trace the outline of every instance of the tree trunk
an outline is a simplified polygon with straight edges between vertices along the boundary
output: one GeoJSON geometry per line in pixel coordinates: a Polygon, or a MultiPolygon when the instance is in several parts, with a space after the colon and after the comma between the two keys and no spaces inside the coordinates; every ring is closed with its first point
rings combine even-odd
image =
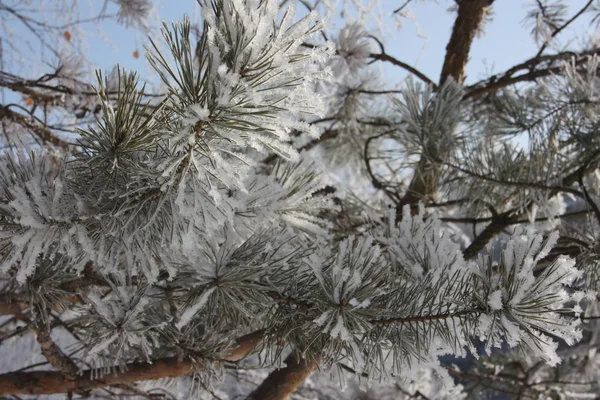
{"type": "MultiPolygon", "coordinates": [[[[487,7],[491,6],[494,0],[457,0],[458,6],[457,16],[454,23],[451,36],[446,48],[446,53],[440,79],[439,87],[450,77],[460,84],[464,83],[466,66],[473,41],[482,24],[487,7]]],[[[398,205],[396,211],[396,220],[400,221],[402,217],[402,207],[407,204],[414,204],[420,201],[428,202],[432,200],[438,188],[439,174],[439,166],[422,155],[417,166],[413,177],[406,193],[398,205]]],[[[413,207],[412,212],[417,211],[413,207]]]]}
{"type": "Polygon", "coordinates": [[[470,50],[474,39],[482,24],[487,7],[491,6],[494,0],[462,0],[458,2],[458,11],[450,39],[447,45],[445,58],[440,78],[440,87],[448,77],[452,77],[455,81],[462,84],[466,77],[465,72],[470,50]]]}

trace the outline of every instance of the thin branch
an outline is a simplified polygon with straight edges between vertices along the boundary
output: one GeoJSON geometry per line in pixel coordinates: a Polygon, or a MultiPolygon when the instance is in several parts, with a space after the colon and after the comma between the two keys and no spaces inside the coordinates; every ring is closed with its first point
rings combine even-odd
{"type": "Polygon", "coordinates": [[[356,92],[361,94],[376,95],[395,94],[400,94],[405,93],[401,90],[357,90],[356,92]]]}
{"type": "Polygon", "coordinates": [[[471,259],[478,255],[481,250],[486,246],[488,242],[505,228],[509,223],[508,213],[502,213],[492,220],[486,227],[470,244],[463,252],[464,259],[471,259]]]}
{"type": "Polygon", "coordinates": [[[16,394],[39,395],[84,391],[122,384],[133,383],[138,381],[191,375],[194,370],[193,362],[187,360],[180,362],[177,357],[165,358],[167,359],[155,360],[153,364],[143,363],[128,363],[126,372],[108,374],[99,379],[92,379],[94,371],[90,370],[85,371],[74,380],[67,379],[60,371],[38,371],[11,373],[0,375],[0,395],[16,394]],[[30,384],[35,381],[35,385],[30,384]]]}
{"type": "Polygon", "coordinates": [[[45,127],[27,118],[20,114],[10,110],[8,106],[4,106],[0,105],[0,121],[6,118],[26,128],[35,135],[33,136],[40,138],[44,143],[67,150],[69,149],[68,143],[57,137],[49,130],[45,127]]]}
{"type": "Polygon", "coordinates": [[[389,130],[374,136],[369,137],[365,142],[363,152],[363,157],[365,161],[367,172],[369,176],[374,188],[377,189],[383,190],[390,199],[396,203],[400,200],[398,194],[387,189],[386,185],[382,184],[373,173],[370,163],[370,157],[368,156],[369,146],[372,141],[380,138],[394,131],[395,130],[389,130]]]}
{"type": "Polygon", "coordinates": [[[429,78],[424,74],[407,64],[385,53],[380,54],[370,54],[370,57],[375,61],[380,61],[389,62],[394,65],[402,68],[410,72],[416,76],[428,85],[434,88],[435,91],[439,87],[429,78]]]}
{"type": "MultiPolygon", "coordinates": [[[[523,218],[524,212],[515,213],[514,209],[503,213],[494,218],[491,222],[471,243],[463,252],[464,258],[470,259],[476,256],[486,245],[490,240],[505,229],[505,228],[523,218]]],[[[593,161],[600,155],[600,149],[591,155],[584,164],[585,167],[576,170],[568,174],[562,179],[563,187],[568,187],[578,182],[581,173],[585,176],[596,169],[596,165],[593,161]]],[[[561,192],[559,187],[550,190],[548,198],[552,198],[561,192]]],[[[531,203],[525,208],[529,209],[534,203],[531,203]]]]}
{"type": "Polygon", "coordinates": [[[440,220],[444,222],[458,223],[473,224],[477,224],[486,222],[490,222],[493,218],[494,217],[477,218],[473,218],[465,217],[461,218],[449,217],[441,217],[440,220]]]}
{"type": "Polygon", "coordinates": [[[374,60],[371,63],[375,61],[382,61],[389,62],[396,66],[400,67],[413,74],[430,86],[436,91],[438,87],[433,80],[428,77],[423,73],[408,64],[401,61],[387,54],[384,47],[383,43],[377,38],[375,36],[369,35],[369,37],[376,41],[380,48],[380,54],[373,53],[368,56],[374,60]]]}
{"type": "Polygon", "coordinates": [[[437,320],[456,318],[472,314],[477,314],[481,312],[478,310],[463,310],[450,313],[435,314],[418,316],[402,317],[384,319],[374,320],[370,321],[371,323],[380,325],[403,324],[426,322],[437,320]]]}
{"type": "Polygon", "coordinates": [[[442,163],[445,165],[472,177],[486,181],[496,183],[500,185],[511,186],[526,188],[531,188],[543,190],[548,190],[554,193],[561,193],[559,192],[569,193],[581,198],[585,197],[583,193],[579,190],[564,186],[552,185],[546,185],[542,183],[532,182],[510,181],[506,181],[474,172],[462,167],[448,163],[442,163]]]}
{"type": "Polygon", "coordinates": [[[594,0],[589,0],[575,15],[567,21],[561,26],[554,30],[550,36],[543,44],[534,58],[541,56],[547,47],[551,42],[558,34],[565,29],[578,18],[590,7],[594,0]]]}
{"type": "Polygon", "coordinates": [[[579,170],[578,182],[580,187],[581,187],[585,196],[584,197],[586,201],[591,207],[599,223],[600,221],[600,209],[594,200],[590,196],[586,187],[584,183],[584,172],[588,169],[588,165],[584,164],[579,170]]]}
{"type": "MultiPolygon", "coordinates": [[[[538,222],[550,221],[556,219],[563,219],[575,216],[585,215],[589,214],[589,210],[583,210],[579,211],[575,211],[551,217],[536,217],[532,222],[538,222]]],[[[510,225],[527,224],[531,223],[532,221],[529,219],[511,219],[510,225]]],[[[560,236],[563,237],[565,236],[560,236]]]]}
{"type": "Polygon", "coordinates": [[[339,134],[340,133],[338,129],[328,129],[322,133],[320,137],[312,140],[304,145],[297,150],[300,151],[308,151],[310,150],[322,142],[327,140],[336,139],[339,134]]]}
{"type": "Polygon", "coordinates": [[[412,0],[405,0],[405,2],[399,7],[393,11],[393,14],[396,14],[402,12],[403,9],[407,7],[412,0]]]}
{"type": "Polygon", "coordinates": [[[531,58],[507,70],[503,73],[494,75],[483,81],[478,82],[466,88],[466,93],[463,98],[467,99],[469,98],[476,99],[488,93],[494,92],[505,87],[513,85],[517,83],[534,81],[540,78],[561,73],[563,68],[562,65],[557,65],[558,62],[567,60],[576,56],[575,66],[579,66],[587,61],[587,57],[600,54],[600,49],[593,49],[577,53],[569,51],[559,53],[552,55],[531,58]],[[513,76],[519,71],[529,71],[519,75],[513,76]],[[538,69],[536,68],[542,64],[546,64],[546,67],[538,69]]]}

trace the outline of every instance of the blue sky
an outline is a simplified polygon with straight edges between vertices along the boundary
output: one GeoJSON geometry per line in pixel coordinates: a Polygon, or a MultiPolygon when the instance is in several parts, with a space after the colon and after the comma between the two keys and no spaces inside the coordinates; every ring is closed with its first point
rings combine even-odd
{"type": "MultiPolygon", "coordinates": [[[[455,14],[447,11],[450,6],[454,4],[454,0],[422,1],[413,0],[412,8],[418,25],[408,20],[404,22],[404,27],[400,30],[394,29],[392,17],[384,20],[385,25],[392,28],[383,36],[387,52],[402,61],[415,66],[435,81],[439,80],[439,75],[455,14]]],[[[536,51],[536,46],[523,22],[530,0],[496,0],[493,8],[494,14],[493,20],[486,26],[484,37],[476,40],[472,48],[470,61],[467,68],[467,83],[472,83],[492,72],[500,72],[534,55],[536,51]]],[[[103,70],[109,70],[117,63],[140,72],[141,76],[148,76],[150,70],[143,56],[143,47],[147,41],[144,34],[123,27],[112,21],[100,24],[101,31],[93,24],[85,25],[89,61],[103,70]],[[137,49],[142,55],[137,61],[132,55],[137,49]]],[[[174,21],[180,20],[186,12],[194,19],[198,18],[198,8],[195,0],[156,0],[157,20],[174,21]]],[[[583,23],[575,24],[561,35],[561,43],[590,31],[589,16],[584,19],[583,23]]],[[[398,82],[406,76],[405,72],[385,64],[384,71],[387,81],[398,82]]],[[[388,15],[405,0],[380,0],[381,8],[388,15]]],[[[91,12],[89,7],[98,7],[97,3],[80,2],[81,16],[88,16],[91,12]]],[[[571,15],[576,12],[587,0],[568,0],[571,15]]],[[[330,24],[340,26],[341,21],[334,19],[330,24]]],[[[154,35],[158,35],[157,26],[154,35]]],[[[52,4],[53,0],[45,3],[52,4]]]]}
{"type": "MultiPolygon", "coordinates": [[[[474,82],[492,72],[500,72],[534,55],[537,47],[529,33],[530,27],[524,25],[523,21],[531,1],[511,0],[497,0],[493,8],[494,13],[492,21],[487,24],[484,37],[475,40],[472,48],[470,61],[467,68],[467,82],[474,82]]],[[[401,30],[392,29],[384,38],[387,52],[399,59],[412,65],[417,65],[419,69],[434,80],[438,80],[447,43],[455,14],[447,11],[454,1],[440,0],[437,5],[435,1],[419,2],[412,7],[418,26],[409,20],[405,21],[401,30]]],[[[131,56],[134,49],[142,49],[142,45],[145,41],[142,35],[129,32],[112,23],[106,27],[106,33],[113,41],[112,45],[99,40],[90,58],[105,69],[118,62],[130,68],[138,69],[143,74],[147,70],[143,58],[136,60],[131,56]]],[[[195,0],[160,0],[156,2],[160,20],[172,21],[178,20],[186,13],[195,14],[195,0]]],[[[561,42],[591,32],[590,17],[585,17],[583,23],[575,24],[561,35],[561,42]]],[[[386,78],[395,81],[404,76],[404,72],[385,67],[386,78]]],[[[383,11],[392,10],[405,0],[381,0],[383,11]]],[[[575,12],[587,1],[583,0],[569,0],[570,14],[575,12]]],[[[339,26],[340,20],[333,20],[331,24],[339,26]]],[[[390,17],[388,26],[392,26],[393,22],[390,17]]]]}
{"type": "MultiPolygon", "coordinates": [[[[470,61],[467,67],[467,82],[475,82],[491,72],[501,72],[535,55],[537,47],[530,33],[530,26],[524,26],[523,20],[532,1],[512,0],[496,0],[493,7],[493,19],[486,25],[484,36],[475,40],[472,48],[470,61]]],[[[414,7],[415,16],[426,39],[415,39],[416,33],[414,26],[407,24],[405,29],[399,34],[392,52],[405,61],[412,63],[418,61],[419,46],[427,45],[418,65],[427,75],[438,81],[446,46],[450,33],[454,15],[446,11],[453,2],[441,0],[439,5],[429,2],[414,7]]],[[[561,42],[566,42],[566,39],[585,34],[590,28],[589,24],[590,18],[586,15],[581,23],[575,25],[560,35],[561,42]]],[[[567,0],[570,7],[570,15],[579,10],[587,1],[583,0],[567,0]]],[[[397,3],[390,0],[389,3],[397,3]]]]}

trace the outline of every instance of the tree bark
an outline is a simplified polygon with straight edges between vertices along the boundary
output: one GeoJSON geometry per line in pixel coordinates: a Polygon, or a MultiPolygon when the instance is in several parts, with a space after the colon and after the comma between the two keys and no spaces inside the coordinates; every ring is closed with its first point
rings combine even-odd
{"type": "Polygon", "coordinates": [[[282,400],[287,399],[318,366],[318,362],[309,362],[304,359],[298,359],[295,353],[292,353],[285,359],[286,367],[273,371],[245,400],[282,400]]]}
{"type": "Polygon", "coordinates": [[[457,1],[458,5],[457,17],[455,21],[450,39],[447,45],[445,58],[440,78],[440,86],[445,82],[448,77],[452,77],[457,82],[462,84],[465,79],[465,72],[470,50],[474,39],[482,24],[487,7],[491,6],[494,0],[463,0],[457,1]]]}
{"type": "MultiPolygon", "coordinates": [[[[191,360],[181,360],[177,357],[172,357],[152,361],[154,363],[128,363],[124,372],[116,372],[104,375],[99,379],[95,379],[95,370],[87,370],[80,373],[75,380],[68,379],[61,371],[38,371],[6,373],[0,375],[0,395],[42,395],[73,392],[80,392],[110,386],[133,383],[140,381],[182,376],[193,374],[194,366],[191,360]]],[[[232,349],[229,354],[224,357],[223,361],[236,361],[246,356],[259,343],[263,336],[262,330],[238,338],[237,346],[232,349]]]]}

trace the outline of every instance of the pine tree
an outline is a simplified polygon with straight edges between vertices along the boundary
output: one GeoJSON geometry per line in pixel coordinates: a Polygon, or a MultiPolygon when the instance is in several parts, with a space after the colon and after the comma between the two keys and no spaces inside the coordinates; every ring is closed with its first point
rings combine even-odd
{"type": "MultiPolygon", "coordinates": [[[[438,83],[385,52],[384,43],[358,22],[348,24],[329,42],[317,5],[274,0],[209,0],[201,2],[202,22],[198,29],[189,19],[161,27],[162,40],[151,38],[145,55],[161,81],[161,93],[146,88],[135,73],[117,67],[109,74],[98,73],[94,90],[66,75],[64,67],[40,80],[25,80],[2,72],[0,86],[26,95],[31,107],[40,104],[80,118],[95,115],[65,137],[57,133],[56,114],[40,121],[34,108],[28,115],[3,104],[0,113],[6,132],[28,132],[38,143],[8,137],[0,159],[0,315],[0,344],[18,336],[34,338],[44,362],[17,366],[0,375],[0,396],[68,394],[69,398],[103,396],[152,398],[181,385],[184,399],[207,393],[217,398],[218,380],[229,370],[271,370],[246,399],[286,399],[315,371],[331,375],[341,384],[350,376],[364,382],[395,383],[395,396],[484,397],[495,390],[527,398],[571,398],[598,393],[594,381],[597,300],[598,162],[598,47],[591,39],[582,50],[550,50],[562,32],[585,13],[599,12],[592,0],[571,15],[561,2],[536,2],[530,13],[540,45],[538,54],[517,66],[467,87],[466,66],[473,40],[481,33],[493,0],[457,0],[456,16],[438,83]],[[377,90],[369,64],[378,60],[405,69],[412,75],[399,90],[377,90]],[[482,357],[471,369],[451,366],[456,357],[482,357]],[[336,183],[332,176],[345,177],[347,182],[336,183]]],[[[118,2],[121,22],[147,30],[148,1],[118,2]]],[[[409,0],[393,13],[406,13],[409,0]]]]}

